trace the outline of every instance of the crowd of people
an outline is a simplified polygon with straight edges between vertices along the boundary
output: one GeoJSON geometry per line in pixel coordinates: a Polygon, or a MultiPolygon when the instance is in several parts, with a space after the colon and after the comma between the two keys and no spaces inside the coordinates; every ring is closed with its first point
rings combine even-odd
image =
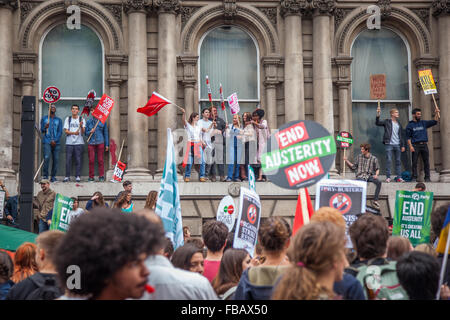
{"type": "MultiPolygon", "coordinates": [[[[72,221],[67,232],[52,230],[41,232],[34,243],[23,243],[16,251],[13,259],[5,251],[0,251],[0,299],[13,300],[114,300],[131,299],[154,300],[406,300],[435,300],[437,295],[443,255],[435,253],[436,240],[413,247],[408,239],[390,236],[386,219],[369,211],[363,214],[347,229],[353,246],[347,247],[346,222],[338,209],[323,207],[314,212],[309,223],[303,226],[294,233],[289,223],[284,218],[277,216],[263,219],[258,230],[258,242],[253,252],[233,247],[234,230],[230,232],[224,223],[211,219],[203,224],[201,237],[191,237],[188,227],[184,228],[184,244],[174,250],[172,240],[166,237],[162,221],[151,207],[127,213],[118,207],[110,208],[97,202],[102,197],[96,197],[92,202],[97,203],[89,213],[82,214],[72,221]]],[[[431,218],[433,234],[439,236],[450,203],[433,210],[431,218]]],[[[446,300],[450,298],[448,284],[450,269],[447,264],[439,299],[446,300]]]]}

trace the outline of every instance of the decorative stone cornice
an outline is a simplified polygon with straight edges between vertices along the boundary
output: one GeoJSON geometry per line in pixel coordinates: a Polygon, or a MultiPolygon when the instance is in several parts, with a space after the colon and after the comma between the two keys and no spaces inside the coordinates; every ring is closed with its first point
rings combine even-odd
{"type": "Polygon", "coordinates": [[[126,13],[137,12],[145,12],[152,8],[151,7],[152,1],[150,0],[123,0],[123,6],[124,10],[126,13]]]}
{"type": "Polygon", "coordinates": [[[377,5],[379,7],[380,7],[381,18],[384,19],[391,15],[392,8],[391,7],[391,1],[389,0],[378,0],[377,5]]]}
{"type": "Polygon", "coordinates": [[[29,2],[21,1],[20,4],[20,12],[21,22],[23,22],[32,10],[40,4],[40,3],[33,2],[29,2]]]}
{"type": "Polygon", "coordinates": [[[269,20],[272,24],[272,25],[276,26],[277,24],[277,8],[275,7],[258,7],[259,10],[265,14],[265,15],[269,20]]]}
{"type": "Polygon", "coordinates": [[[313,0],[312,3],[312,7],[315,11],[316,14],[323,15],[333,15],[334,12],[336,8],[336,1],[334,0],[313,0]]]}
{"type": "Polygon", "coordinates": [[[16,79],[21,80],[19,81],[31,83],[35,81],[34,72],[34,66],[36,62],[37,58],[37,54],[33,53],[28,53],[20,52],[18,53],[14,53],[13,56],[13,61],[16,62],[20,63],[20,72],[17,76],[16,79]]]}
{"type": "Polygon", "coordinates": [[[183,6],[180,8],[181,18],[182,28],[184,28],[184,27],[190,18],[195,12],[201,8],[202,7],[194,6],[183,6]]]}
{"type": "Polygon", "coordinates": [[[18,8],[18,0],[0,0],[0,8],[4,7],[9,9],[14,10],[18,8]]]}
{"type": "Polygon", "coordinates": [[[223,0],[223,7],[225,20],[232,20],[237,14],[237,9],[236,0],[223,0]]]}
{"type": "Polygon", "coordinates": [[[121,64],[126,62],[126,56],[117,54],[108,54],[110,55],[105,55],[105,59],[108,65],[108,76],[107,81],[110,86],[118,86],[122,83],[121,70],[121,64]]]}
{"type": "Polygon", "coordinates": [[[120,26],[122,26],[122,5],[118,4],[103,4],[104,7],[108,9],[115,18],[120,26]]]}
{"type": "Polygon", "coordinates": [[[183,66],[183,76],[182,81],[185,87],[193,87],[196,83],[197,82],[196,78],[196,74],[197,68],[196,68],[199,56],[191,55],[180,55],[178,58],[183,66]]]}
{"type": "Polygon", "coordinates": [[[338,79],[336,83],[338,85],[349,85],[346,83],[351,82],[350,67],[353,57],[349,56],[339,56],[332,59],[333,63],[334,62],[338,69],[338,79]]]}
{"type": "Polygon", "coordinates": [[[433,15],[435,16],[439,16],[441,14],[450,14],[450,0],[434,0],[432,4],[433,15]]]}
{"type": "Polygon", "coordinates": [[[313,0],[281,0],[281,4],[280,2],[281,8],[280,12],[283,17],[285,17],[291,15],[304,15],[309,14],[312,10],[313,9],[312,4],[313,0]]]}
{"type": "Polygon", "coordinates": [[[157,12],[178,14],[180,10],[180,1],[178,0],[153,0],[153,6],[159,11],[157,12]]]}
{"type": "Polygon", "coordinates": [[[426,68],[435,67],[439,66],[439,58],[434,57],[430,56],[424,56],[414,60],[414,63],[417,69],[426,68]]]}
{"type": "Polygon", "coordinates": [[[278,67],[281,63],[282,59],[282,57],[277,55],[273,55],[269,56],[266,56],[261,58],[262,65],[264,66],[265,77],[264,84],[267,87],[271,87],[275,86],[280,83],[280,81],[278,77],[278,67]]]}

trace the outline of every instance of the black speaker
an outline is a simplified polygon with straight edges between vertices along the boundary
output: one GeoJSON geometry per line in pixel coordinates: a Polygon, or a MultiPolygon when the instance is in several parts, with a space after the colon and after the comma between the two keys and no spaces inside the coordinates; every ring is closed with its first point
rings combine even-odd
{"type": "Polygon", "coordinates": [[[20,149],[19,183],[19,208],[20,212],[19,221],[19,228],[31,232],[33,231],[33,211],[32,204],[33,200],[34,182],[33,180],[34,176],[35,141],[35,114],[36,96],[24,96],[22,100],[21,132],[20,149]]]}

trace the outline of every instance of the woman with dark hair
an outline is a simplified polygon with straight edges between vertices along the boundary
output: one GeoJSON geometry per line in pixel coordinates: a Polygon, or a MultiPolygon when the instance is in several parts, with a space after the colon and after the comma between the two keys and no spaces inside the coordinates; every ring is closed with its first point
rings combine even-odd
{"type": "Polygon", "coordinates": [[[235,293],[235,300],[266,300],[270,299],[273,287],[278,277],[282,275],[289,266],[289,261],[286,254],[292,232],[291,228],[285,219],[281,217],[271,217],[262,222],[258,234],[258,242],[262,248],[262,254],[266,259],[258,266],[247,269],[243,273],[235,293]]]}
{"type": "Polygon", "coordinates": [[[96,207],[109,207],[107,203],[105,203],[102,193],[98,191],[96,191],[91,198],[87,203],[85,208],[89,211],[96,207]]]}
{"type": "Polygon", "coordinates": [[[145,209],[147,209],[154,210],[156,206],[158,194],[158,192],[153,190],[149,192],[147,196],[146,201],[144,208],[145,209]]]}
{"type": "Polygon", "coordinates": [[[237,249],[231,248],[225,252],[222,258],[217,276],[213,279],[212,285],[218,296],[224,300],[233,300],[234,294],[242,274],[244,270],[245,270],[249,267],[251,259],[249,255],[246,250],[242,249],[237,249]]]}
{"type": "Polygon", "coordinates": [[[10,257],[7,252],[1,251],[0,252],[0,300],[5,300],[6,297],[8,293],[12,286],[14,286],[14,282],[10,279],[13,273],[14,269],[14,265],[10,257]]]}
{"type": "Polygon", "coordinates": [[[199,114],[195,112],[191,114],[188,121],[186,121],[185,114],[185,110],[181,108],[183,115],[183,120],[185,128],[188,134],[188,140],[187,149],[183,161],[183,167],[186,167],[184,181],[189,183],[190,179],[191,169],[194,162],[195,164],[195,158],[200,158],[200,175],[199,182],[206,182],[205,171],[206,166],[204,154],[203,152],[204,144],[201,133],[203,132],[207,132],[209,129],[202,128],[198,123],[199,119],[199,114]]]}
{"type": "Polygon", "coordinates": [[[255,174],[259,175],[256,181],[267,181],[266,177],[262,175],[261,162],[261,156],[264,150],[267,140],[270,135],[270,130],[269,130],[267,121],[262,119],[264,117],[265,113],[263,109],[256,109],[252,114],[252,120],[251,122],[254,126],[256,130],[257,140],[257,163],[253,167],[255,170],[255,174]]]}
{"type": "Polygon", "coordinates": [[[114,205],[114,208],[118,208],[119,209],[123,212],[128,213],[133,211],[134,205],[131,201],[131,192],[129,191],[124,191],[120,196],[117,201],[114,205]]]}
{"type": "Polygon", "coordinates": [[[204,267],[204,261],[203,250],[194,244],[189,243],[180,247],[173,253],[171,261],[174,267],[185,270],[198,273],[203,275],[204,267]]]}
{"type": "Polygon", "coordinates": [[[256,150],[257,152],[256,143],[257,141],[255,128],[252,123],[252,116],[250,112],[244,112],[243,117],[243,127],[244,125],[242,142],[244,143],[245,156],[244,160],[244,164],[240,164],[241,176],[241,180],[246,182],[248,176],[247,172],[249,164],[256,164],[256,150]]]}
{"type": "Polygon", "coordinates": [[[25,242],[17,249],[14,258],[14,273],[11,279],[15,284],[25,279],[39,271],[38,266],[36,262],[36,244],[29,242],[25,242]]]}

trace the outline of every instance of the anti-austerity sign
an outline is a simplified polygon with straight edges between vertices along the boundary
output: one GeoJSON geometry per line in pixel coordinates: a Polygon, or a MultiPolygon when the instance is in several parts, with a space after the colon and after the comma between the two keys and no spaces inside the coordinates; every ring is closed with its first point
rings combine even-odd
{"type": "Polygon", "coordinates": [[[106,121],[114,105],[114,100],[105,94],[103,94],[103,95],[95,109],[91,115],[100,121],[104,124],[106,121]]]}
{"type": "Polygon", "coordinates": [[[54,230],[67,231],[69,227],[70,220],[70,216],[69,214],[73,207],[73,200],[58,193],[55,198],[53,209],[52,222],[51,220],[50,230],[54,230]]]}
{"type": "Polygon", "coordinates": [[[232,197],[228,195],[221,200],[217,212],[217,220],[222,222],[227,226],[230,233],[234,226],[236,218],[236,209],[235,211],[236,206],[235,205],[232,197]]]}
{"type": "Polygon", "coordinates": [[[386,75],[384,74],[372,74],[374,75],[370,75],[370,99],[380,100],[381,99],[385,99],[386,97],[386,75]]]}
{"type": "Polygon", "coordinates": [[[113,178],[111,181],[114,182],[121,182],[123,178],[124,170],[125,172],[126,165],[127,164],[123,163],[119,160],[116,164],[115,166],[113,178]]]}
{"type": "Polygon", "coordinates": [[[431,69],[427,69],[423,70],[419,70],[418,72],[419,76],[419,80],[422,86],[425,95],[437,93],[436,85],[435,84],[432,73],[431,69]]]}
{"type": "Polygon", "coordinates": [[[264,152],[261,157],[262,170],[266,175],[270,176],[270,180],[275,184],[283,188],[292,189],[296,189],[306,187],[314,184],[327,174],[335,158],[336,150],[336,146],[334,138],[324,127],[313,121],[302,121],[289,122],[280,128],[278,132],[270,136],[273,141],[268,140],[264,152]],[[268,153],[267,146],[271,145],[272,149],[268,153]]]}
{"type": "Polygon", "coordinates": [[[349,132],[341,131],[336,138],[338,147],[343,148],[349,148],[353,143],[353,138],[352,136],[349,132]]]}
{"type": "Polygon", "coordinates": [[[433,196],[432,192],[397,191],[396,196],[395,211],[392,234],[408,238],[413,246],[423,243],[428,243],[430,239],[431,215],[433,196]]]}
{"type": "Polygon", "coordinates": [[[246,188],[241,187],[240,198],[239,211],[233,244],[233,248],[245,249],[252,258],[254,254],[254,250],[257,240],[257,236],[259,228],[261,212],[261,205],[259,197],[256,193],[246,188]]]}

